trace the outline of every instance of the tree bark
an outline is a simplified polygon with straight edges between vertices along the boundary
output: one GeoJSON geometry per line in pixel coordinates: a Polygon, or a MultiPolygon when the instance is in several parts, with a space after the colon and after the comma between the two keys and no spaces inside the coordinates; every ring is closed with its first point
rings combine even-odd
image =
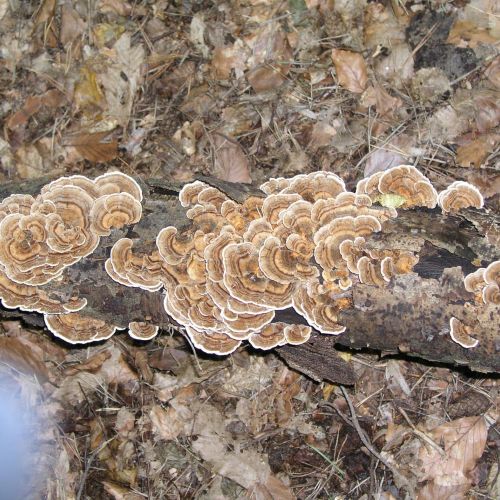
{"type": "MultiPolygon", "coordinates": [[[[413,273],[396,277],[384,288],[356,283],[353,288],[353,308],[342,312],[340,322],[348,328],[339,336],[314,335],[309,343],[298,346],[287,345],[276,350],[292,367],[316,379],[349,384],[355,381],[353,369],[336,354],[335,345],[356,349],[368,348],[387,354],[401,353],[425,360],[466,367],[481,372],[500,372],[500,306],[473,305],[473,295],[464,290],[463,279],[465,274],[500,258],[499,217],[484,210],[467,210],[458,215],[443,215],[440,210],[419,209],[408,211],[400,210],[397,218],[384,223],[382,232],[372,238],[382,246],[385,242],[401,242],[418,253],[420,260],[413,273]],[[449,334],[449,321],[452,316],[474,327],[474,333],[480,342],[476,348],[466,349],[452,341],[449,334]]],[[[121,237],[133,238],[139,250],[150,251],[154,248],[156,235],[164,226],[173,225],[180,229],[190,223],[177,199],[181,186],[164,180],[154,179],[142,184],[145,196],[142,219],[135,226],[113,231],[111,236],[101,239],[101,244],[94,253],[66,270],[62,281],[44,286],[54,295],[67,299],[76,292],[89,301],[82,313],[125,328],[130,321],[149,321],[162,327],[168,327],[173,323],[163,309],[163,295],[123,286],[113,281],[104,270],[104,264],[114,243],[121,237]]],[[[208,183],[220,189],[237,201],[242,201],[250,194],[262,193],[253,186],[227,183],[214,179],[202,178],[208,183]]],[[[37,194],[41,186],[51,179],[43,179],[0,186],[0,200],[13,193],[37,194]]],[[[291,309],[276,313],[276,321],[306,322],[291,309]]],[[[3,309],[3,317],[21,316],[32,323],[41,324],[28,314],[3,309]]]]}

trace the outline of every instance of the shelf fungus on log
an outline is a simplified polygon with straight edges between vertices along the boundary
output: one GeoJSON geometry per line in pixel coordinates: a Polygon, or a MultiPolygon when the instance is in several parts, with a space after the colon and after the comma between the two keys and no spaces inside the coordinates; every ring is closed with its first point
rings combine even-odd
{"type": "Polygon", "coordinates": [[[462,209],[473,207],[479,209],[483,207],[484,203],[483,197],[478,188],[468,182],[460,181],[456,181],[438,194],[438,204],[445,213],[452,212],[457,212],[462,209]]]}
{"type": "MultiPolygon", "coordinates": [[[[415,209],[448,218],[465,207],[483,207],[483,198],[475,187],[458,181],[439,194],[428,179],[414,167],[402,164],[358,182],[355,192],[348,192],[342,179],[329,171],[268,180],[258,190],[249,190],[244,196],[232,198],[229,191],[199,180],[185,185],[177,194],[183,220],[166,226],[163,216],[152,220],[139,184],[129,176],[115,172],[91,180],[81,176],[63,177],[43,187],[37,196],[15,194],[0,202],[0,297],[4,306],[43,313],[48,328],[57,336],[75,344],[107,339],[118,327],[127,328],[132,338],[147,341],[156,335],[163,324],[156,309],[141,317],[137,311],[124,319],[104,314],[86,315],[93,292],[79,294],[80,288],[71,289],[64,296],[53,291],[80,265],[80,270],[96,269],[115,286],[141,291],[141,305],[150,298],[155,307],[182,326],[194,346],[208,353],[228,355],[244,343],[263,350],[313,341],[316,332],[336,336],[346,335],[348,315],[356,309],[370,311],[374,300],[362,298],[375,291],[382,296],[413,276],[415,283],[423,280],[415,271],[421,264],[420,246],[392,235],[396,222],[415,209]],[[141,239],[141,223],[148,229],[148,240],[141,239]],[[433,210],[438,204],[449,216],[433,210]]],[[[438,334],[446,337],[452,349],[473,349],[492,341],[484,339],[485,323],[498,316],[500,301],[500,261],[467,274],[460,290],[451,295],[453,316],[447,312],[438,334]]],[[[409,304],[421,292],[403,289],[409,304]]],[[[396,317],[400,311],[388,302],[386,314],[396,317]]],[[[435,290],[436,283],[425,282],[425,286],[435,290]]],[[[120,299],[115,292],[109,303],[120,299]]]]}

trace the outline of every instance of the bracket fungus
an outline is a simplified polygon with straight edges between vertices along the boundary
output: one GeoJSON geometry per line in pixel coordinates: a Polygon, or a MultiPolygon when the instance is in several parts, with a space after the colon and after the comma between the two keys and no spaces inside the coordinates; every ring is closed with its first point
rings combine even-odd
{"type": "Polygon", "coordinates": [[[357,186],[356,191],[357,194],[366,194],[375,202],[379,202],[385,206],[392,206],[396,208],[400,207],[406,209],[419,206],[422,207],[433,208],[437,205],[438,199],[438,195],[436,190],[428,179],[412,165],[399,165],[382,172],[378,172],[367,178],[360,181],[357,186]]]}
{"type": "Polygon", "coordinates": [[[453,341],[457,343],[463,347],[469,349],[477,346],[479,342],[478,340],[471,336],[473,332],[471,327],[463,323],[456,318],[452,317],[450,320],[450,335],[453,341]]]}
{"type": "Polygon", "coordinates": [[[84,344],[89,342],[105,340],[111,337],[115,333],[118,328],[116,326],[108,324],[104,321],[84,316],[77,313],[68,313],[66,314],[45,314],[44,317],[47,328],[57,337],[71,344],[84,344]]]}
{"type": "Polygon", "coordinates": [[[500,305],[500,261],[495,261],[490,263],[487,268],[480,268],[466,276],[464,280],[464,285],[466,290],[475,294],[476,301],[486,304],[491,304],[500,305]]]}
{"type": "MultiPolygon", "coordinates": [[[[339,335],[346,330],[341,313],[353,307],[354,286],[389,287],[394,276],[411,273],[420,257],[395,241],[379,245],[387,222],[398,216],[397,208],[434,207],[438,204],[448,212],[467,206],[483,206],[480,193],[465,183],[455,183],[438,195],[430,181],[413,166],[403,165],[373,175],[359,182],[354,193],[347,191],[343,180],[334,173],[319,172],[269,180],[261,186],[262,196],[249,196],[242,202],[232,199],[220,189],[199,181],[186,184],[179,193],[179,203],[185,209],[188,222],[179,227],[168,225],[155,234],[150,246],[130,237],[118,238],[103,265],[109,277],[119,284],[161,294],[164,311],[182,327],[195,347],[209,353],[226,356],[245,342],[256,348],[265,350],[286,344],[297,345],[308,341],[313,329],[325,334],[339,335]],[[301,317],[297,324],[278,321],[279,311],[290,308],[301,317]]],[[[85,316],[85,299],[74,295],[64,300],[50,292],[48,285],[65,279],[65,269],[94,252],[103,236],[109,235],[113,229],[134,225],[141,219],[143,195],[140,185],[132,178],[118,171],[91,180],[81,176],[64,177],[44,186],[38,196],[13,195],[0,202],[0,297],[4,306],[43,312],[47,326],[55,335],[72,343],[84,343],[108,338],[117,330],[116,326],[85,316]]],[[[465,288],[475,294],[475,300],[485,304],[499,304],[500,263],[496,262],[465,277],[465,288]]],[[[139,340],[149,340],[158,334],[159,327],[147,320],[131,322],[128,326],[130,336],[139,340]]],[[[471,329],[454,318],[450,323],[453,339],[470,347],[478,341],[467,337],[471,329]]]]}
{"type": "Polygon", "coordinates": [[[450,212],[457,212],[462,209],[472,207],[479,209],[483,207],[484,203],[483,197],[479,190],[473,185],[467,182],[461,181],[456,181],[438,194],[438,204],[445,213],[450,212]]]}

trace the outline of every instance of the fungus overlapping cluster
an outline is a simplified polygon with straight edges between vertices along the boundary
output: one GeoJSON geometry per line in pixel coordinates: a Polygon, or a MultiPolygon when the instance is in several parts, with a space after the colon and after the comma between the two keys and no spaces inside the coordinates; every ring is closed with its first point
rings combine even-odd
{"type": "MultiPolygon", "coordinates": [[[[474,294],[474,301],[480,305],[500,305],[500,261],[496,261],[484,268],[480,268],[466,276],[464,280],[465,289],[474,294]]],[[[477,346],[479,342],[474,336],[474,329],[469,325],[467,325],[457,319],[452,317],[450,320],[450,334],[452,339],[463,347],[468,348],[477,346]]]]}
{"type": "MultiPolygon", "coordinates": [[[[412,166],[401,165],[359,181],[356,192],[347,191],[342,179],[333,173],[320,172],[270,180],[261,186],[262,196],[251,196],[239,204],[218,189],[197,180],[181,189],[179,200],[191,222],[187,228],[166,227],[159,232],[154,252],[143,253],[135,249],[133,239],[121,238],[115,243],[104,265],[109,276],[122,285],[164,294],[164,310],[182,326],[195,346],[209,353],[230,354],[245,340],[256,348],[268,349],[285,344],[299,344],[307,341],[313,329],[326,334],[340,335],[345,329],[340,317],[342,311],[352,307],[352,289],[357,282],[373,286],[386,286],[394,275],[410,273],[419,257],[405,248],[389,248],[374,244],[374,236],[383,230],[384,223],[398,215],[396,208],[435,207],[439,204],[448,213],[469,206],[482,206],[482,198],[476,188],[466,183],[454,183],[446,190],[438,194],[428,179],[412,166]],[[275,321],[278,310],[292,308],[303,318],[296,325],[275,321]]],[[[92,181],[82,176],[62,178],[45,186],[37,197],[14,195],[0,203],[0,296],[4,305],[43,312],[48,327],[54,334],[76,344],[111,337],[117,328],[100,320],[88,318],[76,312],[85,306],[85,300],[75,297],[63,303],[48,296],[42,285],[61,278],[66,268],[94,251],[101,236],[108,235],[112,229],[137,223],[141,216],[142,191],[132,178],[120,173],[110,173],[92,181]]],[[[481,275],[483,300],[498,300],[498,270],[493,279],[488,267],[481,275]]],[[[158,333],[158,326],[135,322],[129,325],[129,334],[136,339],[150,339],[158,333]]],[[[480,285],[473,284],[475,293],[480,285]]]]}
{"type": "Polygon", "coordinates": [[[142,213],[142,192],[136,181],[120,173],[109,173],[101,176],[92,181],[82,176],[63,177],[43,187],[38,197],[19,194],[12,195],[0,202],[0,296],[5,307],[53,314],[79,310],[85,306],[85,301],[75,297],[65,302],[49,296],[41,286],[60,279],[65,268],[77,262],[94,251],[99,244],[100,237],[110,234],[111,229],[138,222],[142,213]]]}

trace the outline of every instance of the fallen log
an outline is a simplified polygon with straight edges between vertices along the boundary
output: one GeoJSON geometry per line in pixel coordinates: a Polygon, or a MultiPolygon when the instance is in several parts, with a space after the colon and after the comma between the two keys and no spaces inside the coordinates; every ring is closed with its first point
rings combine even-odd
{"type": "MultiPolygon", "coordinates": [[[[483,209],[465,209],[457,213],[443,212],[439,209],[415,206],[407,210],[399,209],[397,215],[383,220],[380,230],[366,237],[372,252],[383,252],[385,247],[418,255],[418,261],[409,272],[396,273],[383,287],[354,278],[345,293],[350,305],[337,310],[336,322],[346,330],[337,335],[323,335],[317,327],[306,343],[276,347],[276,352],[294,368],[316,379],[348,384],[354,382],[354,375],[350,366],[337,356],[336,346],[376,350],[384,354],[400,353],[425,360],[466,367],[479,372],[500,372],[500,306],[495,303],[482,303],[474,292],[466,291],[463,278],[479,268],[500,259],[498,216],[483,209]],[[478,344],[468,349],[450,337],[450,318],[455,318],[478,344]]],[[[101,236],[97,246],[92,252],[63,269],[57,278],[36,286],[55,302],[68,303],[75,297],[86,302],[77,315],[102,321],[120,328],[126,328],[132,323],[155,325],[161,329],[177,324],[183,330],[182,321],[175,322],[165,309],[165,291],[159,288],[153,291],[124,285],[111,278],[104,265],[116,243],[125,238],[133,241],[134,251],[146,255],[155,250],[158,234],[165,226],[176,227],[180,235],[189,230],[192,219],[186,218],[186,208],[178,202],[182,186],[159,179],[139,183],[144,194],[141,219],[101,236]]],[[[266,196],[258,188],[246,185],[234,185],[214,179],[202,178],[205,184],[216,188],[229,199],[241,204],[251,198],[266,196]]],[[[277,308],[271,324],[308,325],[308,320],[293,307],[277,308]]],[[[6,184],[0,188],[1,200],[14,193],[38,194],[44,181],[6,184]]],[[[3,316],[18,315],[31,322],[31,313],[3,309],[3,316]]]]}

